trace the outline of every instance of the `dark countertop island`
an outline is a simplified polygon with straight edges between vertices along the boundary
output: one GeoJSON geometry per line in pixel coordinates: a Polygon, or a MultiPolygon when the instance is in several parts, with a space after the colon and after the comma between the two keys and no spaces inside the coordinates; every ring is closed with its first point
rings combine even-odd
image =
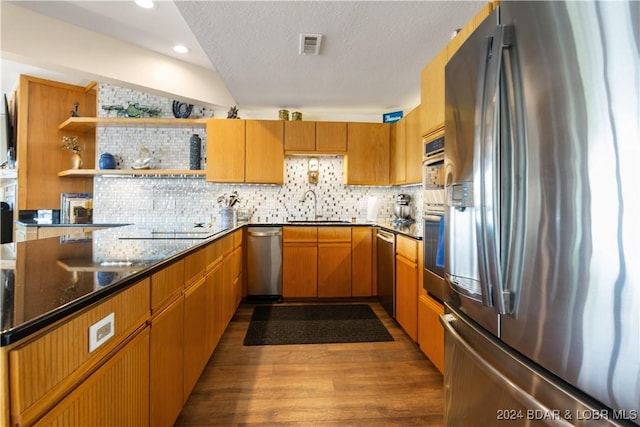
{"type": "MultiPolygon", "coordinates": [[[[130,225],[94,231],[89,239],[74,239],[66,236],[27,241],[3,245],[3,259],[8,249],[14,254],[14,260],[1,260],[11,264],[13,268],[0,267],[1,298],[0,303],[0,347],[12,344],[51,324],[115,293],[163,268],[168,264],[189,254],[194,250],[247,225],[292,226],[305,224],[248,224],[244,223],[230,229],[200,228],[161,230],[130,225]]],[[[422,236],[418,223],[398,226],[392,223],[343,223],[310,224],[314,226],[376,226],[420,240],[422,236]]]]}

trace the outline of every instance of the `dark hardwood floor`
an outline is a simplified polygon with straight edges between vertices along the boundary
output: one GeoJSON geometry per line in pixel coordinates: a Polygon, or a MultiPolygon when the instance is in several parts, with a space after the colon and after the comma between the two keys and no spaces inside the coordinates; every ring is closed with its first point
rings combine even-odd
{"type": "Polygon", "coordinates": [[[394,338],[394,342],[265,346],[242,346],[254,305],[243,303],[236,313],[178,419],[175,426],[407,426],[442,426],[443,394],[441,374],[421,352],[418,347],[386,313],[378,303],[369,303],[394,338]]]}

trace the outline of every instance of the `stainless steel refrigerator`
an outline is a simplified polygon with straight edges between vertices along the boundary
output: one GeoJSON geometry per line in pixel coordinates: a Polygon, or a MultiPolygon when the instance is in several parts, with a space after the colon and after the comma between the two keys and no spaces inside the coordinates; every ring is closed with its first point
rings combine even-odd
{"type": "Polygon", "coordinates": [[[440,320],[445,328],[445,426],[637,425],[640,421],[640,1],[503,2],[467,40],[446,66],[445,157],[446,210],[445,215],[445,313],[440,320]]]}

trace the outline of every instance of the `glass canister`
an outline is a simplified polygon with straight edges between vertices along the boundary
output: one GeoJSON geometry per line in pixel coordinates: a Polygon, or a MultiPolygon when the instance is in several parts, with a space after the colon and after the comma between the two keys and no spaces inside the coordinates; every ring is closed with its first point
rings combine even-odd
{"type": "Polygon", "coordinates": [[[289,120],[289,111],[285,109],[281,109],[280,111],[279,109],[279,119],[282,120],[289,120]]]}
{"type": "Polygon", "coordinates": [[[302,114],[303,113],[295,111],[297,112],[293,112],[291,116],[293,121],[301,121],[302,119],[302,114]]]}

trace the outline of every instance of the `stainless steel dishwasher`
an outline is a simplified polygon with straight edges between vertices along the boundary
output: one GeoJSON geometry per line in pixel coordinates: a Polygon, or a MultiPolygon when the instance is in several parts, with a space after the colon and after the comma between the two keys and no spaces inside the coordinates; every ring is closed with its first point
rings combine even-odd
{"type": "Polygon", "coordinates": [[[264,299],[282,301],[282,227],[249,227],[247,231],[247,299],[264,299]]]}
{"type": "Polygon", "coordinates": [[[377,249],[377,265],[378,287],[378,296],[381,304],[391,317],[395,319],[396,292],[395,291],[395,234],[378,229],[376,241],[377,249]]]}

